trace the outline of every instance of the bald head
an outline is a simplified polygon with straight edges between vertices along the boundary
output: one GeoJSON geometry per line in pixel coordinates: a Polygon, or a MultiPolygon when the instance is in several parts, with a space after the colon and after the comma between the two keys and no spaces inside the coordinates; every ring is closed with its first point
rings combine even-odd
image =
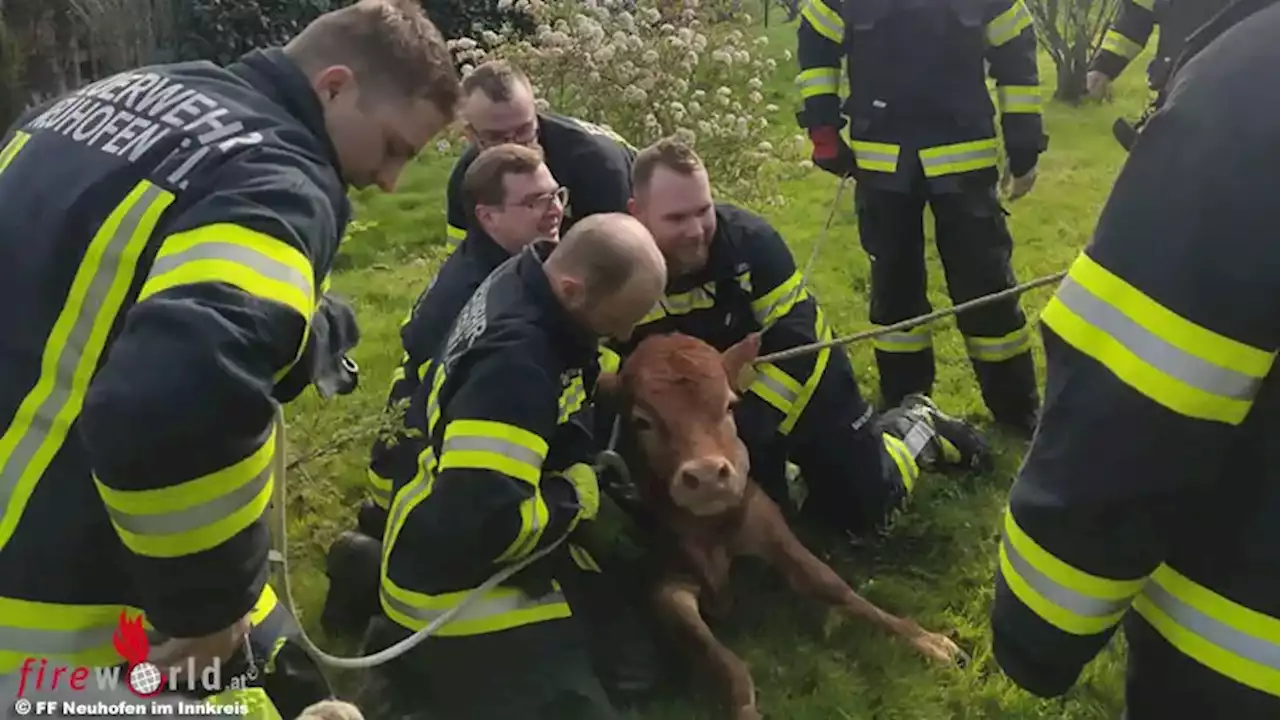
{"type": "Polygon", "coordinates": [[[576,223],[562,238],[543,266],[563,303],[597,333],[621,337],[629,336],[632,328],[659,301],[666,284],[667,272],[666,263],[652,236],[642,223],[629,215],[618,213],[603,213],[589,216],[576,223]]]}

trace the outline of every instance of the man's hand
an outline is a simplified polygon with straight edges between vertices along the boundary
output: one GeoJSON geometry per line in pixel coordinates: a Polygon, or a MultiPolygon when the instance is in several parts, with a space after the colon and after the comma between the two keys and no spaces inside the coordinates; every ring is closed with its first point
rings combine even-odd
{"type": "Polygon", "coordinates": [[[837,128],[833,126],[810,127],[808,133],[813,146],[812,160],[816,166],[839,177],[843,177],[853,175],[856,165],[854,153],[848,145],[840,136],[837,128]]]}
{"type": "Polygon", "coordinates": [[[247,615],[233,625],[206,636],[195,638],[172,638],[152,650],[148,659],[163,670],[173,667],[178,674],[185,670],[188,658],[194,658],[195,673],[200,673],[205,669],[213,666],[216,657],[218,663],[226,663],[242,645],[250,629],[249,616],[247,615]]]}
{"type": "Polygon", "coordinates": [[[1111,78],[1104,73],[1095,70],[1087,72],[1086,81],[1086,87],[1088,95],[1095,100],[1111,99],[1111,78]]]}
{"type": "Polygon", "coordinates": [[[1004,195],[1011,201],[1017,200],[1031,191],[1035,184],[1037,177],[1037,169],[1033,166],[1030,171],[1021,176],[1015,177],[1012,171],[1007,169],[1001,181],[1001,188],[1004,195]]]}

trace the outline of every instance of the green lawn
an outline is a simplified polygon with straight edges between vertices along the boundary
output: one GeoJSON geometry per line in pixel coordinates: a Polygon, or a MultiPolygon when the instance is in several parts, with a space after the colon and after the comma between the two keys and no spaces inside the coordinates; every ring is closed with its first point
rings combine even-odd
{"type": "MultiPolygon", "coordinates": [[[[856,624],[842,622],[782,588],[781,584],[743,562],[735,616],[719,632],[753,667],[763,710],[774,718],[808,719],[1115,718],[1120,708],[1122,664],[1114,651],[1098,659],[1064,700],[1041,703],[1003,679],[990,654],[987,622],[1000,511],[1025,447],[1000,437],[998,471],[981,477],[928,476],[887,540],[879,547],[854,551],[833,539],[802,533],[861,592],[890,611],[913,616],[930,629],[952,629],[975,660],[966,670],[932,668],[899,643],[856,624]]],[[[354,651],[319,634],[316,620],[325,586],[322,551],[336,534],[351,525],[352,510],[362,498],[368,440],[357,431],[382,405],[390,375],[400,356],[397,331],[402,317],[444,256],[444,187],[457,147],[448,152],[429,151],[406,175],[397,194],[357,198],[356,223],[332,286],[355,303],[364,336],[354,355],[362,370],[360,390],[323,406],[310,394],[289,409],[294,451],[332,450],[305,463],[290,479],[292,577],[304,623],[323,644],[339,653],[354,651]]],[[[1009,206],[1020,281],[1062,270],[1085,244],[1124,155],[1109,133],[1115,115],[1136,116],[1145,98],[1142,57],[1118,85],[1115,104],[1074,108],[1051,103],[1045,114],[1052,145],[1041,161],[1039,183],[1030,196],[1009,206]]],[[[849,189],[810,279],[842,335],[867,327],[867,261],[857,242],[849,189]]],[[[784,189],[787,205],[764,212],[790,242],[802,266],[827,214],[838,181],[815,169],[784,189]]],[[[934,394],[944,407],[986,425],[988,419],[953,322],[945,321],[938,342],[939,372],[934,394]]],[[[780,70],[769,91],[782,109],[774,123],[783,136],[794,134],[791,81],[796,64],[782,61],[782,49],[794,47],[794,23],[767,29],[780,70]]],[[[706,706],[675,698],[656,704],[637,717],[663,719],[707,717],[706,706]]],[[[874,396],[875,370],[870,347],[850,348],[865,393],[874,396]]],[[[935,307],[949,306],[936,253],[929,251],[931,299],[935,307]]],[[[1052,291],[1041,288],[1024,297],[1024,308],[1033,318],[1052,291]]],[[[1042,57],[1043,85],[1053,89],[1053,65],[1042,57]]],[[[347,687],[360,679],[346,675],[339,680],[347,687]]]]}

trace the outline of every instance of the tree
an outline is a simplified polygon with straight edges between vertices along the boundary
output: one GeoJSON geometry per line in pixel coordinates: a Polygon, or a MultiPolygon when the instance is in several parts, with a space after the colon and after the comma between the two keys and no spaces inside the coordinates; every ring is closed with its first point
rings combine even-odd
{"type": "Polygon", "coordinates": [[[1057,72],[1057,84],[1054,95],[1055,99],[1077,105],[1086,94],[1086,77],[1089,64],[1099,49],[1105,32],[1109,27],[1117,12],[1120,0],[1025,0],[1033,16],[1039,41],[1054,62],[1057,72]]]}

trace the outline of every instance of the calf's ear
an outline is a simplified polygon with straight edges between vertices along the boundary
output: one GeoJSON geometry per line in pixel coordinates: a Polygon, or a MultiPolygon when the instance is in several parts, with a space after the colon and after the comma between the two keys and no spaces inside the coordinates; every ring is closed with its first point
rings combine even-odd
{"type": "Polygon", "coordinates": [[[761,334],[757,332],[748,335],[742,340],[729,348],[722,353],[722,363],[735,393],[742,393],[755,381],[756,373],[754,366],[754,362],[759,353],[761,342],[761,334]]]}

